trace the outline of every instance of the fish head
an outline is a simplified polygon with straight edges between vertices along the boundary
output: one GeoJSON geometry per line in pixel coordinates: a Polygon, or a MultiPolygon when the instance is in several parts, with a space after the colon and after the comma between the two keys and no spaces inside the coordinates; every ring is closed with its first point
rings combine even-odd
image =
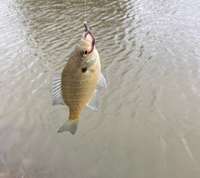
{"type": "Polygon", "coordinates": [[[87,32],[84,32],[82,37],[79,43],[78,48],[80,55],[80,60],[84,63],[89,61],[94,58],[94,55],[96,51],[95,44],[95,39],[93,35],[90,31],[85,31],[87,32]]]}

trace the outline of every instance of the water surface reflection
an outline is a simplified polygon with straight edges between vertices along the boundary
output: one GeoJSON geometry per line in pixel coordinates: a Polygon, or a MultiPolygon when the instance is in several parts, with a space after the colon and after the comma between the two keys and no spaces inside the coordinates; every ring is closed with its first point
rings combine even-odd
{"type": "Polygon", "coordinates": [[[102,98],[101,109],[98,113],[87,110],[83,112],[78,132],[75,137],[68,134],[58,135],[56,130],[63,122],[68,111],[63,107],[51,107],[51,77],[53,72],[61,70],[74,46],[81,35],[84,18],[84,1],[52,0],[0,0],[0,96],[1,100],[0,115],[0,177],[60,178],[67,177],[73,178],[94,177],[120,177],[153,178],[157,177],[168,178],[189,177],[198,178],[200,174],[199,164],[200,160],[199,127],[200,123],[199,119],[200,113],[199,107],[200,99],[198,88],[200,88],[199,78],[200,28],[200,20],[199,4],[197,0],[173,0],[165,1],[145,0],[87,1],[87,18],[97,38],[97,46],[101,56],[104,72],[107,76],[110,86],[102,98]]]}

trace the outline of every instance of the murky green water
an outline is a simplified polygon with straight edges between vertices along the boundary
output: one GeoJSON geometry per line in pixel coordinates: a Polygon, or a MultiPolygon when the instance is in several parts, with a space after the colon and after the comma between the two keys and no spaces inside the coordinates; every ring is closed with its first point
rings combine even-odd
{"type": "Polygon", "coordinates": [[[97,45],[102,61],[103,71],[107,76],[110,85],[101,100],[101,108],[99,112],[93,112],[87,109],[82,114],[77,135],[73,136],[68,133],[62,134],[57,134],[57,130],[66,118],[68,111],[64,106],[51,106],[51,77],[54,72],[61,70],[74,46],[82,34],[84,17],[84,1],[60,0],[0,0],[0,97],[1,101],[0,114],[0,178],[155,178],[200,178],[200,172],[200,69],[200,4],[198,0],[107,0],[87,0],[87,19],[97,39],[97,45]]]}

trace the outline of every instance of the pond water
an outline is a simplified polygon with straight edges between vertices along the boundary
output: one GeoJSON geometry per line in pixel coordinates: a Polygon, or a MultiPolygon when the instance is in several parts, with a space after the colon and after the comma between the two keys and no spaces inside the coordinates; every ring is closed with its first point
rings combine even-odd
{"type": "Polygon", "coordinates": [[[0,96],[1,100],[0,115],[0,178],[123,178],[200,178],[200,172],[200,67],[200,4],[198,0],[100,0],[86,0],[86,15],[84,1],[60,0],[0,0],[0,96]],[[51,106],[51,78],[54,73],[62,70],[70,54],[83,32],[83,23],[86,18],[97,39],[97,48],[100,53],[103,71],[108,81],[108,87],[105,93],[101,98],[101,109],[97,112],[93,112],[87,109],[82,113],[77,134],[74,136],[68,133],[58,134],[57,130],[68,116],[67,106],[51,106]]]}

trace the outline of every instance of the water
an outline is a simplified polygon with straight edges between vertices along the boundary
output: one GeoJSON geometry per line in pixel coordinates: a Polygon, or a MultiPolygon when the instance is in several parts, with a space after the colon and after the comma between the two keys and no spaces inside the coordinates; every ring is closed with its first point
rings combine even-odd
{"type": "Polygon", "coordinates": [[[113,0],[87,0],[86,17],[97,39],[97,46],[102,60],[103,72],[107,75],[109,86],[105,94],[101,99],[101,108],[99,112],[95,112],[85,109],[82,114],[77,135],[73,136],[68,133],[60,134],[56,132],[68,115],[68,110],[63,106],[51,106],[51,77],[54,72],[61,70],[74,46],[82,34],[84,18],[84,1],[60,0],[0,0],[0,96],[1,100],[0,115],[0,178],[100,178],[104,177],[115,178],[200,178],[200,91],[200,4],[198,0],[113,0]]]}

